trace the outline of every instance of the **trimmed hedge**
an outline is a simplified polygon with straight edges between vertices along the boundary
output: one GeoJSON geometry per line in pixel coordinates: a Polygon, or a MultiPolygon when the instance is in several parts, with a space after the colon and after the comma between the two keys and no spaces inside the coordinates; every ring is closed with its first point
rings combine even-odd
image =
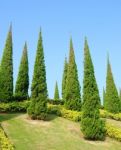
{"type": "Polygon", "coordinates": [[[1,126],[0,128],[0,149],[3,150],[14,150],[14,146],[13,145],[7,137],[5,133],[2,128],[1,126]]]}
{"type": "MultiPolygon", "coordinates": [[[[69,118],[73,118],[73,113],[75,117],[76,115],[76,118],[79,118],[76,120],[80,121],[81,119],[80,114],[81,116],[81,112],[76,111],[68,110],[63,107],[63,101],[61,100],[56,101],[52,100],[48,100],[48,110],[49,114],[50,112],[54,114],[60,115],[66,118],[66,116],[69,120],[69,118]],[[72,116],[71,117],[71,113],[72,113],[72,116]],[[79,113],[79,117],[78,115],[79,113]]],[[[0,106],[0,112],[26,112],[27,110],[28,105],[29,107],[30,101],[31,100],[25,100],[21,102],[15,102],[15,101],[8,103],[2,103],[1,101],[0,106]]],[[[119,121],[121,121],[121,113],[115,114],[105,111],[107,110],[100,109],[100,117],[103,118],[109,118],[119,121]]]]}
{"type": "Polygon", "coordinates": [[[100,110],[100,116],[103,118],[108,118],[113,119],[119,121],[121,121],[121,113],[115,114],[108,112],[105,110],[100,110]]]}
{"type": "Polygon", "coordinates": [[[28,105],[29,107],[30,101],[26,100],[27,101],[17,102],[4,103],[0,103],[0,112],[26,112],[28,105]]]}

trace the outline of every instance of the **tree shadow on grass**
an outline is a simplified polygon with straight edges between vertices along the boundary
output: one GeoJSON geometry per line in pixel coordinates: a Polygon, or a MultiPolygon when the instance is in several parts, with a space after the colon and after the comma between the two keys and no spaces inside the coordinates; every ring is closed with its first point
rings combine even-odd
{"type": "Polygon", "coordinates": [[[10,120],[24,114],[20,113],[0,113],[0,123],[2,123],[4,121],[10,120]]]}
{"type": "Polygon", "coordinates": [[[46,121],[51,121],[57,118],[58,118],[58,116],[53,114],[47,114],[47,116],[45,120],[46,121]]]}

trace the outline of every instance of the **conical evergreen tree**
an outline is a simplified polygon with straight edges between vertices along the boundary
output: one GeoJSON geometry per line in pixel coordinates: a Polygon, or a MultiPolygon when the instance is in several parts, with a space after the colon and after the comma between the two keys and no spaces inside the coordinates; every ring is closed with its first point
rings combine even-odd
{"type": "Polygon", "coordinates": [[[72,40],[71,38],[70,43],[70,49],[69,60],[67,72],[66,86],[65,101],[65,105],[67,109],[76,110],[80,110],[81,108],[81,103],[80,88],[78,77],[77,65],[76,65],[74,52],[72,40]]]}
{"type": "Polygon", "coordinates": [[[2,58],[1,62],[0,71],[0,101],[7,102],[12,100],[13,96],[13,57],[12,59],[13,55],[12,39],[12,27],[11,25],[7,36],[7,37],[4,49],[2,58]]]}
{"type": "Polygon", "coordinates": [[[120,103],[120,113],[121,111],[121,88],[119,91],[119,95],[120,103]]]}
{"type": "Polygon", "coordinates": [[[103,106],[105,106],[105,102],[106,94],[104,87],[103,89],[103,106]]]}
{"type": "Polygon", "coordinates": [[[105,136],[105,123],[100,118],[99,112],[100,102],[99,94],[97,85],[94,73],[94,69],[89,50],[88,44],[86,39],[85,38],[84,56],[84,71],[83,88],[83,101],[82,112],[81,129],[83,133],[85,138],[87,139],[96,140],[103,140],[105,136]]]}
{"type": "Polygon", "coordinates": [[[28,92],[29,82],[28,67],[28,59],[27,48],[27,44],[25,43],[22,56],[19,68],[19,71],[17,80],[15,88],[15,96],[16,100],[26,100],[28,97],[28,92]]]}
{"type": "Polygon", "coordinates": [[[59,100],[60,98],[59,97],[59,93],[57,81],[55,87],[54,100],[59,100]]]}
{"type": "Polygon", "coordinates": [[[44,57],[44,53],[43,49],[42,40],[41,31],[39,34],[39,38],[38,42],[36,58],[34,68],[34,73],[32,82],[31,93],[31,100],[32,100],[30,105],[28,109],[28,113],[31,118],[34,119],[42,119],[44,120],[46,116],[47,112],[47,92],[46,75],[45,64],[44,57]]]}
{"type": "Polygon", "coordinates": [[[121,101],[121,89],[119,89],[119,98],[121,101]]]}
{"type": "Polygon", "coordinates": [[[120,100],[119,98],[117,89],[114,81],[112,72],[110,63],[109,61],[109,57],[108,59],[107,66],[107,70],[106,85],[106,93],[105,108],[106,110],[113,113],[118,113],[120,109],[120,100]]]}
{"type": "Polygon", "coordinates": [[[67,58],[65,58],[64,67],[63,75],[62,80],[62,99],[65,100],[65,93],[66,85],[67,73],[68,65],[67,58]]]}

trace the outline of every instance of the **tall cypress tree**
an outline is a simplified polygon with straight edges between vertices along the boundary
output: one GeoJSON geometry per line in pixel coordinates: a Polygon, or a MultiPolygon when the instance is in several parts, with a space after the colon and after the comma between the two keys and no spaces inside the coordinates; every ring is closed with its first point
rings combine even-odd
{"type": "Polygon", "coordinates": [[[120,113],[121,111],[121,88],[119,91],[119,95],[120,103],[120,113]]]}
{"type": "Polygon", "coordinates": [[[67,73],[68,65],[67,58],[65,58],[64,67],[62,81],[62,99],[65,100],[65,93],[66,85],[67,73]]]}
{"type": "Polygon", "coordinates": [[[74,52],[72,40],[71,38],[70,43],[70,47],[69,60],[67,72],[66,86],[65,101],[65,105],[67,109],[76,110],[80,110],[81,108],[81,103],[80,88],[78,77],[77,65],[76,65],[74,52]]]}
{"type": "Polygon", "coordinates": [[[34,68],[34,73],[32,82],[31,93],[31,103],[28,109],[28,113],[31,118],[34,119],[42,119],[44,120],[46,116],[47,112],[47,91],[46,76],[45,63],[44,58],[44,54],[42,40],[42,36],[40,31],[39,35],[39,39],[38,42],[36,58],[34,68]]]}
{"type": "Polygon", "coordinates": [[[103,87],[103,105],[105,108],[105,104],[106,94],[105,89],[103,87]]]}
{"type": "Polygon", "coordinates": [[[59,93],[57,81],[56,82],[55,87],[54,100],[59,100],[59,93]]]}
{"type": "Polygon", "coordinates": [[[4,49],[2,58],[1,62],[0,71],[0,101],[7,102],[12,100],[13,96],[13,60],[12,56],[13,58],[13,53],[12,38],[12,27],[11,25],[7,36],[7,37],[4,49]]]}
{"type": "Polygon", "coordinates": [[[111,67],[109,60],[109,59],[108,57],[107,66],[107,70],[106,85],[106,94],[105,109],[108,111],[114,113],[118,113],[120,110],[120,100],[118,94],[118,93],[114,80],[112,72],[111,67]]]}
{"type": "Polygon", "coordinates": [[[88,44],[86,39],[85,38],[84,56],[84,71],[83,88],[83,101],[82,112],[81,129],[83,133],[85,138],[87,139],[96,140],[103,140],[105,136],[105,131],[104,124],[103,120],[100,119],[99,110],[100,105],[100,101],[98,89],[94,73],[94,69],[91,57],[89,50],[88,44]]]}
{"type": "Polygon", "coordinates": [[[16,100],[26,100],[28,97],[28,92],[29,82],[28,67],[28,59],[27,48],[27,44],[25,43],[22,56],[19,68],[18,78],[17,79],[15,89],[15,96],[16,100]]]}

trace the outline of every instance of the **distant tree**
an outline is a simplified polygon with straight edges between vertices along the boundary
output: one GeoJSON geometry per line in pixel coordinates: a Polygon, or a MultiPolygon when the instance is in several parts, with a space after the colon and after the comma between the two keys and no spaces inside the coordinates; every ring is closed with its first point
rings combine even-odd
{"type": "Polygon", "coordinates": [[[39,34],[39,38],[38,42],[36,58],[34,68],[34,73],[32,82],[31,93],[31,103],[28,109],[28,113],[31,118],[34,119],[40,119],[44,120],[46,118],[47,112],[47,92],[46,75],[45,64],[44,57],[44,53],[43,49],[42,40],[41,31],[39,34]]]}
{"type": "Polygon", "coordinates": [[[59,100],[60,98],[59,97],[59,93],[57,81],[56,80],[55,91],[54,96],[54,100],[59,100]]]}
{"type": "Polygon", "coordinates": [[[65,100],[65,96],[66,90],[65,92],[66,88],[66,84],[67,74],[68,65],[67,58],[65,58],[64,67],[62,81],[62,99],[65,100]]]}
{"type": "Polygon", "coordinates": [[[0,101],[6,102],[11,101],[12,101],[13,97],[13,57],[12,59],[13,55],[12,40],[12,27],[11,25],[7,36],[7,37],[4,49],[2,58],[1,62],[0,71],[0,101]]]}
{"type": "Polygon", "coordinates": [[[17,79],[15,89],[15,96],[16,100],[26,100],[28,97],[28,92],[29,82],[28,67],[28,59],[27,48],[27,44],[25,43],[22,56],[19,68],[18,78],[17,79]]]}
{"type": "Polygon", "coordinates": [[[118,113],[120,110],[120,100],[119,98],[117,89],[114,81],[112,72],[111,67],[109,60],[109,59],[108,57],[107,66],[107,70],[106,85],[106,93],[105,108],[106,110],[113,113],[118,113]]]}
{"type": "Polygon", "coordinates": [[[81,125],[81,129],[83,133],[85,138],[87,139],[94,140],[104,140],[105,136],[105,125],[104,121],[100,119],[99,109],[100,105],[100,102],[99,93],[95,77],[94,73],[94,69],[90,53],[87,41],[87,39],[85,39],[84,54],[84,71],[83,88],[83,99],[82,114],[81,125]]]}
{"type": "Polygon", "coordinates": [[[80,87],[78,77],[77,64],[76,66],[74,51],[73,46],[72,39],[70,39],[70,46],[69,59],[67,73],[66,85],[65,100],[65,105],[67,109],[76,110],[80,110],[81,108],[81,102],[80,87]]]}

